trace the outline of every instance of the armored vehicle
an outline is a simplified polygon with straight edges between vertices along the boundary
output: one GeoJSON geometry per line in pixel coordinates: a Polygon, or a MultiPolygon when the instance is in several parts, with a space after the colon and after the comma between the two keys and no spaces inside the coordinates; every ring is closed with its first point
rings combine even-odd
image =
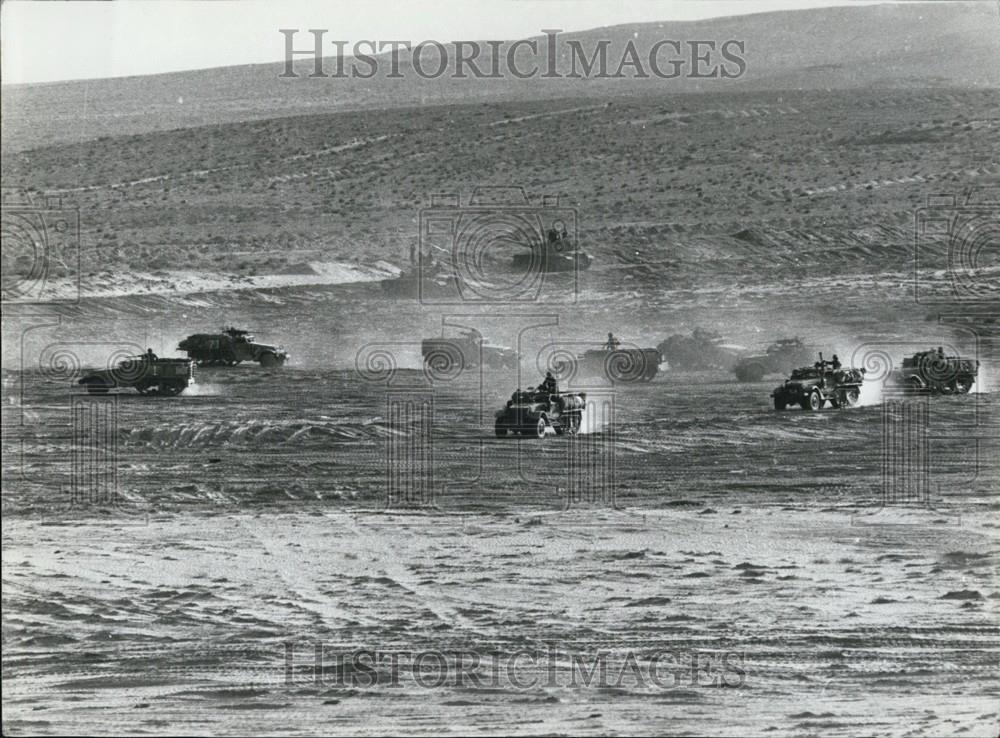
{"type": "Polygon", "coordinates": [[[496,369],[512,369],[517,367],[519,362],[518,354],[514,349],[485,342],[481,333],[475,330],[463,330],[460,336],[451,338],[432,338],[423,340],[421,346],[424,363],[427,370],[439,376],[454,375],[466,369],[475,369],[481,366],[496,369]]]}
{"type": "Polygon", "coordinates": [[[150,350],[145,354],[126,358],[111,369],[93,371],[84,375],[78,382],[91,394],[107,394],[110,389],[117,387],[134,387],[141,395],[162,395],[171,396],[181,394],[193,381],[193,360],[181,358],[159,358],[150,350]]]}
{"type": "Polygon", "coordinates": [[[891,384],[905,391],[938,394],[965,394],[969,392],[977,379],[979,367],[979,361],[954,355],[946,356],[943,347],[922,351],[903,359],[902,366],[890,375],[891,384]]]}
{"type": "Polygon", "coordinates": [[[689,371],[720,369],[731,369],[737,360],[739,347],[725,344],[720,334],[696,327],[690,335],[675,334],[662,341],[657,347],[663,358],[672,370],[689,371]]]}
{"type": "Polygon", "coordinates": [[[247,361],[257,361],[264,367],[275,367],[284,364],[288,357],[287,353],[282,347],[256,342],[255,337],[245,330],[229,327],[215,334],[198,334],[190,335],[179,343],[178,349],[184,351],[200,366],[224,365],[231,366],[247,361]]]}
{"type": "Polygon", "coordinates": [[[574,435],[579,432],[586,405],[586,393],[549,393],[539,387],[515,391],[504,407],[495,413],[495,433],[497,437],[503,437],[509,434],[522,435],[532,435],[539,438],[544,437],[550,428],[557,435],[569,434],[574,435]]]}
{"type": "Polygon", "coordinates": [[[790,378],[776,388],[772,393],[775,410],[783,410],[789,406],[798,405],[805,409],[816,411],[821,410],[828,401],[833,408],[850,408],[858,403],[866,369],[842,368],[838,361],[825,361],[820,353],[820,359],[813,365],[793,370],[790,378]]]}
{"type": "Polygon", "coordinates": [[[577,356],[570,375],[601,377],[615,383],[642,382],[651,381],[656,375],[663,358],[659,350],[655,348],[646,348],[622,347],[621,341],[609,332],[607,341],[598,349],[588,350],[577,356]]]}
{"type": "Polygon", "coordinates": [[[800,338],[781,339],[768,346],[763,355],[741,357],[732,368],[738,380],[742,382],[753,382],[762,380],[765,375],[784,371],[786,367],[791,366],[801,365],[809,361],[814,354],[813,350],[802,342],[800,338]]]}

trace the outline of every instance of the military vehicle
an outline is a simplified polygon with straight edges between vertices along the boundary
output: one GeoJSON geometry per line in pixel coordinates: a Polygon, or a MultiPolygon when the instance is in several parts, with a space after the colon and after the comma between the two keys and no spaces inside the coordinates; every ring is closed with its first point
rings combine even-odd
{"type": "Polygon", "coordinates": [[[463,330],[458,337],[423,339],[421,346],[424,363],[427,370],[440,377],[458,374],[467,369],[477,369],[481,366],[494,369],[515,369],[519,363],[519,357],[514,349],[485,342],[482,335],[478,330],[463,330]]]}
{"type": "Polygon", "coordinates": [[[738,358],[740,347],[725,344],[721,334],[696,327],[690,335],[673,334],[656,347],[671,370],[690,371],[721,369],[732,369],[738,358]]]}
{"type": "Polygon", "coordinates": [[[526,253],[518,253],[513,256],[512,266],[522,272],[568,272],[588,269],[593,261],[590,255],[582,251],[565,232],[559,233],[551,229],[546,241],[530,244],[526,253]]]}
{"type": "Polygon", "coordinates": [[[912,356],[903,359],[902,366],[890,375],[890,382],[894,387],[905,391],[935,394],[965,394],[970,391],[978,376],[979,362],[975,360],[961,357],[957,355],[946,356],[943,347],[918,352],[912,356]]]}
{"type": "Polygon", "coordinates": [[[509,434],[522,435],[533,435],[538,438],[544,437],[550,428],[557,435],[574,435],[579,432],[586,405],[586,393],[550,393],[538,388],[515,391],[504,407],[495,413],[495,433],[497,437],[503,437],[509,434]]]}
{"type": "Polygon", "coordinates": [[[659,350],[655,348],[623,348],[620,341],[609,332],[608,339],[601,348],[588,350],[576,356],[575,361],[559,367],[564,378],[578,376],[602,377],[614,383],[645,382],[651,381],[656,375],[663,358],[659,350]]]}
{"type": "Polygon", "coordinates": [[[209,366],[220,365],[233,366],[245,361],[257,361],[264,367],[275,367],[283,365],[289,356],[282,347],[256,342],[255,337],[245,330],[228,327],[215,334],[193,334],[182,340],[178,345],[178,349],[187,353],[190,358],[197,362],[198,366],[209,366]]]}
{"type": "Polygon", "coordinates": [[[733,371],[740,382],[754,382],[762,380],[765,375],[784,371],[786,367],[806,364],[814,354],[814,350],[803,343],[799,337],[788,339],[781,339],[769,345],[763,355],[741,357],[733,367],[733,371]]]}
{"type": "Polygon", "coordinates": [[[782,410],[794,405],[813,411],[821,410],[828,401],[833,408],[851,408],[859,402],[862,383],[864,379],[865,369],[844,368],[840,366],[839,361],[825,361],[820,353],[819,360],[813,365],[793,370],[789,379],[775,389],[772,394],[775,410],[782,410]]]}
{"type": "Polygon", "coordinates": [[[134,387],[141,395],[159,395],[172,396],[180,394],[193,382],[194,374],[193,369],[194,361],[183,358],[158,358],[151,350],[145,354],[126,358],[111,369],[93,371],[84,375],[78,382],[91,394],[107,394],[111,388],[134,387]]]}

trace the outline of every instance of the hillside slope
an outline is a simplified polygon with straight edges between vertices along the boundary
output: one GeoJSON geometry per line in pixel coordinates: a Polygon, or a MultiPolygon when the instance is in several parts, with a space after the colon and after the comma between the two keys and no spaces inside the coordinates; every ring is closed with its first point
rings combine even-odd
{"type": "MultiPolygon", "coordinates": [[[[593,50],[599,40],[609,40],[609,66],[616,69],[630,40],[643,55],[659,39],[745,41],[746,73],[737,79],[648,78],[471,79],[424,79],[413,73],[407,58],[401,60],[402,79],[386,79],[387,70],[372,79],[307,79],[311,60],[298,62],[304,78],[282,80],[283,62],[119,79],[94,80],[2,88],[4,150],[12,151],[100,137],[347,110],[378,109],[459,102],[522,101],[563,98],[632,95],[660,97],[671,92],[742,90],[814,90],[860,88],[1000,88],[1000,18],[993,3],[914,3],[777,12],[699,21],[632,24],[560,36],[558,72],[570,71],[569,40],[579,40],[585,50],[593,50]]],[[[275,57],[280,58],[284,39],[275,32],[275,57]]]]}

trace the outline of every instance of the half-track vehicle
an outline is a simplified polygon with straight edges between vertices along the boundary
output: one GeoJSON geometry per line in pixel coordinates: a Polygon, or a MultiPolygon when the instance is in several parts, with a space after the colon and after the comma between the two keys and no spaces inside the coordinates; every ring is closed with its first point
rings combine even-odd
{"type": "Polygon", "coordinates": [[[738,358],[739,347],[725,344],[721,334],[696,327],[690,335],[676,334],[669,336],[656,347],[671,370],[686,371],[695,371],[733,368],[738,358]]]}
{"type": "Polygon", "coordinates": [[[856,406],[860,398],[861,387],[864,380],[865,369],[860,369],[841,367],[838,361],[825,361],[820,353],[820,359],[813,365],[793,370],[790,377],[772,392],[775,410],[783,410],[791,406],[798,405],[803,409],[818,411],[828,403],[835,408],[848,408],[856,406]]]}
{"type": "Polygon", "coordinates": [[[90,394],[106,394],[113,388],[135,388],[141,395],[157,395],[172,396],[180,394],[194,381],[194,363],[191,359],[179,358],[159,358],[150,351],[145,354],[129,357],[119,362],[114,368],[94,371],[85,374],[78,381],[90,394]]]}
{"type": "Polygon", "coordinates": [[[602,377],[614,383],[649,382],[655,377],[664,358],[657,348],[648,348],[623,347],[620,341],[609,332],[607,341],[600,348],[588,350],[577,356],[573,366],[571,375],[602,377]]]}
{"type": "Polygon", "coordinates": [[[509,434],[534,436],[538,438],[544,437],[550,428],[557,435],[574,435],[579,432],[586,407],[586,393],[551,393],[539,388],[530,388],[526,390],[517,389],[503,408],[495,412],[495,433],[497,437],[504,437],[509,434]]]}
{"type": "Polygon", "coordinates": [[[912,356],[904,358],[901,366],[890,375],[890,383],[895,388],[910,392],[932,394],[965,394],[970,391],[978,376],[979,361],[954,355],[946,355],[942,346],[935,349],[918,352],[912,356]]]}
{"type": "Polygon", "coordinates": [[[754,382],[762,380],[767,375],[784,371],[786,367],[791,366],[802,365],[808,362],[814,354],[813,349],[804,344],[800,338],[796,337],[788,339],[780,339],[771,344],[762,355],[748,356],[741,357],[733,367],[733,371],[740,382],[754,382]]]}
{"type": "Polygon", "coordinates": [[[426,369],[440,376],[456,374],[464,370],[485,367],[493,369],[515,369],[519,363],[518,353],[511,348],[485,342],[481,333],[472,329],[462,331],[461,335],[456,337],[423,339],[421,346],[422,355],[426,369]]]}
{"type": "Polygon", "coordinates": [[[283,365],[288,358],[288,354],[282,347],[258,342],[248,331],[231,327],[227,327],[214,334],[193,334],[182,340],[178,345],[178,350],[184,351],[200,366],[233,366],[245,361],[254,361],[267,368],[283,365]]]}

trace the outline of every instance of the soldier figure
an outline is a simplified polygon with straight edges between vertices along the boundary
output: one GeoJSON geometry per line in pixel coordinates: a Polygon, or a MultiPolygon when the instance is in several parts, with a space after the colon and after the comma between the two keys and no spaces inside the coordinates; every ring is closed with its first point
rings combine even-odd
{"type": "Polygon", "coordinates": [[[607,341],[604,346],[610,351],[614,351],[618,349],[620,342],[617,338],[613,336],[613,333],[609,332],[607,341]]]}
{"type": "Polygon", "coordinates": [[[540,386],[540,390],[544,393],[549,394],[558,394],[558,388],[557,383],[551,372],[546,372],[546,376],[540,386]]]}
{"type": "Polygon", "coordinates": [[[838,356],[835,353],[832,358],[831,365],[834,370],[839,370],[841,367],[841,363],[838,356]]]}
{"type": "Polygon", "coordinates": [[[159,357],[154,353],[152,348],[148,348],[145,356],[146,360],[152,363],[159,357]]]}

